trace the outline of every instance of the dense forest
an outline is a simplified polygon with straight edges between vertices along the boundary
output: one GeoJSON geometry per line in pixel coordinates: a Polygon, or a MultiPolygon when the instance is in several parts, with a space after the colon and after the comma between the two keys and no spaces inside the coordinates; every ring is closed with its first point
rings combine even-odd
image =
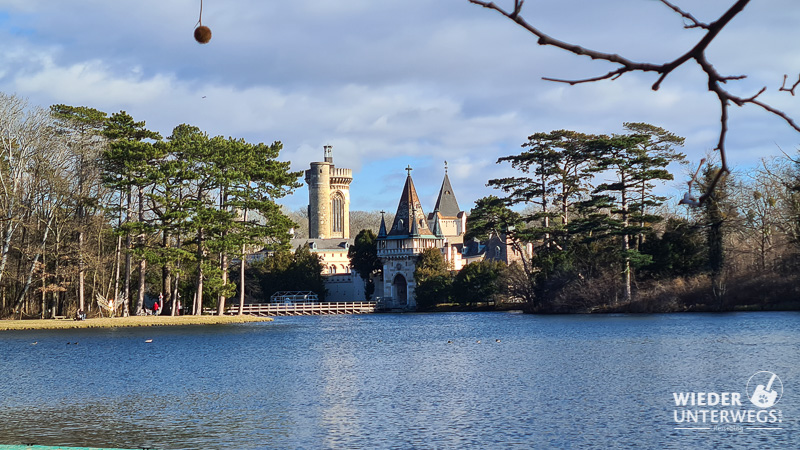
{"type": "MultiPolygon", "coordinates": [[[[145,121],[136,121],[124,111],[110,115],[92,108],[55,105],[48,110],[33,107],[19,97],[0,93],[0,212],[3,221],[0,236],[0,316],[41,317],[96,311],[98,304],[111,306],[105,313],[142,314],[149,300],[161,297],[166,313],[176,314],[179,304],[190,313],[199,314],[204,306],[222,310],[228,298],[237,293],[237,284],[230,279],[233,273],[245,274],[241,255],[264,249],[276,251],[287,250],[293,223],[276,202],[299,186],[300,172],[290,172],[288,162],[279,161],[281,142],[252,144],[240,139],[211,136],[194,126],[179,124],[166,139],[145,127],[145,121]]],[[[245,292],[238,288],[240,304],[245,292]]]]}
{"type": "Polygon", "coordinates": [[[800,160],[787,156],[761,160],[760,166],[746,172],[731,171],[698,206],[669,207],[657,188],[675,179],[692,180],[697,198],[718,175],[712,160],[693,170],[679,151],[685,140],[661,128],[641,123],[625,123],[625,135],[593,135],[563,130],[531,135],[518,154],[501,158],[498,163],[511,165],[519,175],[487,182],[501,194],[478,199],[468,218],[467,238],[485,240],[494,235],[504,238],[517,258],[509,267],[474,262],[457,273],[452,273],[435,254],[424,255],[417,264],[417,301],[426,309],[445,302],[467,303],[484,300],[521,302],[528,311],[547,312],[731,310],[748,309],[798,309],[800,300],[800,160]]]}

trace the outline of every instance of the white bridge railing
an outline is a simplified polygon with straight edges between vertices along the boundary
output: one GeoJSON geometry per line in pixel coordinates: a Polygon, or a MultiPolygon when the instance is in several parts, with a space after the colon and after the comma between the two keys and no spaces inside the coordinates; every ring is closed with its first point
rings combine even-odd
{"type": "MultiPolygon", "coordinates": [[[[294,303],[271,303],[245,304],[243,308],[243,314],[262,316],[283,316],[308,315],[362,314],[372,313],[377,310],[377,302],[309,302],[305,303],[298,302],[294,303]]],[[[229,315],[233,315],[238,314],[239,310],[238,304],[226,308],[225,313],[229,315]]]]}

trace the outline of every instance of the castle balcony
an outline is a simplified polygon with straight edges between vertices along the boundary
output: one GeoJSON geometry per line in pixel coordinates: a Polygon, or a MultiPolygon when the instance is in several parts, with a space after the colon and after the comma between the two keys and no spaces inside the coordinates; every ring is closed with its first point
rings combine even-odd
{"type": "Polygon", "coordinates": [[[421,248],[393,248],[381,249],[379,248],[376,255],[380,258],[403,257],[409,256],[413,256],[417,255],[421,253],[423,249],[421,248]]]}
{"type": "Polygon", "coordinates": [[[330,173],[330,179],[332,184],[341,184],[348,185],[353,181],[352,169],[342,168],[338,168],[332,167],[330,173]]]}

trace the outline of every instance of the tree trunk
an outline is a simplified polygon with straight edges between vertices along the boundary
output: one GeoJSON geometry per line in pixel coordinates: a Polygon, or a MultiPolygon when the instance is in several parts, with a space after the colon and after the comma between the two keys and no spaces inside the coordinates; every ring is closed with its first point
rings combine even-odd
{"type": "Polygon", "coordinates": [[[626,303],[630,303],[632,298],[631,287],[631,268],[629,252],[630,248],[629,236],[627,233],[627,229],[629,224],[628,217],[628,200],[625,185],[627,181],[624,173],[621,177],[622,182],[621,199],[622,220],[624,230],[622,236],[622,248],[624,261],[623,266],[624,273],[623,277],[624,289],[624,299],[626,303]]]}
{"type": "Polygon", "coordinates": [[[83,176],[84,170],[84,164],[83,157],[80,157],[80,161],[78,169],[78,193],[79,197],[78,202],[77,218],[78,236],[78,309],[85,312],[85,294],[84,290],[85,274],[84,247],[84,218],[85,214],[83,202],[85,197],[83,176]]]}
{"type": "MultiPolygon", "coordinates": [[[[140,314],[144,308],[146,276],[146,269],[147,263],[146,259],[142,255],[139,266],[138,298],[136,308],[136,315],[140,314]]],[[[138,188],[138,221],[140,224],[144,222],[144,194],[142,188],[138,188]]],[[[145,238],[144,233],[140,233],[137,240],[139,248],[142,253],[145,243],[145,238]]]]}
{"type": "MultiPolygon", "coordinates": [[[[244,304],[245,298],[245,280],[246,248],[245,244],[242,244],[240,263],[239,284],[239,304],[238,315],[243,315],[244,304]]],[[[243,222],[247,222],[247,209],[244,210],[243,217],[243,222]]]]}
{"type": "Polygon", "coordinates": [[[203,230],[201,227],[198,231],[198,239],[196,256],[198,265],[196,283],[196,294],[193,306],[193,311],[194,315],[202,315],[203,291],[203,263],[205,255],[204,248],[204,241],[203,230]]]}
{"type": "MultiPolygon", "coordinates": [[[[222,271],[222,288],[224,289],[228,283],[228,272],[227,268],[228,260],[227,250],[225,240],[228,231],[223,231],[222,235],[223,243],[223,249],[220,253],[220,267],[222,271]]],[[[220,316],[224,315],[224,311],[226,299],[225,295],[221,291],[218,297],[218,315],[220,316]]],[[[227,193],[226,189],[223,189],[220,195],[220,211],[226,211],[227,193]]]]}
{"type": "MultiPolygon", "coordinates": [[[[127,317],[129,315],[130,307],[129,299],[130,297],[130,288],[132,265],[131,255],[132,245],[132,240],[129,230],[126,234],[126,244],[125,267],[124,292],[123,295],[123,316],[127,317]]],[[[127,224],[130,220],[132,196],[132,188],[129,187],[127,195],[127,212],[125,221],[127,224]]]]}
{"type": "MultiPolygon", "coordinates": [[[[120,261],[122,245],[122,235],[120,234],[117,238],[117,242],[115,255],[114,282],[114,291],[106,298],[110,298],[119,303],[120,292],[119,288],[120,276],[120,261]]],[[[119,230],[122,225],[122,214],[123,198],[120,194],[118,226],[119,230]]]]}
{"type": "Polygon", "coordinates": [[[16,305],[22,304],[32,282],[32,280],[37,263],[45,248],[47,239],[55,214],[51,213],[48,219],[47,225],[45,227],[41,243],[30,266],[24,286],[17,299],[16,305]]]}
{"type": "MultiPolygon", "coordinates": [[[[227,265],[228,255],[224,252],[220,254],[220,264],[222,271],[222,283],[223,289],[228,283],[228,274],[227,265]]],[[[224,310],[225,306],[226,298],[224,294],[220,293],[218,297],[218,310],[217,312],[219,316],[224,315],[224,310]]]]}
{"type": "MultiPolygon", "coordinates": [[[[176,316],[180,310],[181,306],[179,296],[179,291],[180,269],[181,266],[179,258],[176,265],[176,270],[174,282],[173,292],[171,296],[172,303],[171,314],[172,316],[176,316]]],[[[179,232],[176,239],[176,248],[181,248],[181,237],[179,232]]]]}
{"type": "MultiPolygon", "coordinates": [[[[165,261],[162,267],[162,281],[161,292],[163,296],[161,304],[161,309],[163,309],[167,302],[170,302],[171,292],[171,271],[169,266],[169,262],[165,261]]],[[[169,235],[165,230],[162,234],[162,248],[166,251],[169,247],[169,235]]]]}
{"type": "MultiPolygon", "coordinates": [[[[42,269],[41,278],[41,288],[42,286],[41,293],[41,319],[45,319],[46,312],[47,308],[46,299],[46,271],[42,269]]],[[[46,263],[45,254],[42,257],[42,265],[46,268],[46,263]]]]}
{"type": "MultiPolygon", "coordinates": [[[[78,260],[79,267],[78,278],[78,309],[85,312],[85,293],[84,289],[85,277],[85,267],[83,253],[84,231],[81,229],[78,234],[78,253],[79,251],[78,260]]],[[[79,222],[79,227],[82,226],[79,222]]]]}

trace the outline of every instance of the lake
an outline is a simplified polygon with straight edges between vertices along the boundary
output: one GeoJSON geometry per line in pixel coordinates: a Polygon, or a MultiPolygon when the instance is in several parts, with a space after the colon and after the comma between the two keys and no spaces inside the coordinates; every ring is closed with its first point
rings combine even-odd
{"type": "Polygon", "coordinates": [[[744,448],[795,448],[800,438],[800,312],[775,312],[712,314],[606,315],[541,316],[496,312],[492,313],[387,314],[348,316],[279,317],[273,322],[223,326],[0,332],[0,444],[23,444],[172,449],[345,448],[744,448]],[[675,393],[741,393],[741,405],[676,406],[675,393]],[[747,396],[758,388],[767,393],[781,392],[771,408],[756,407],[747,396]],[[750,423],[719,422],[720,410],[752,411],[750,423]],[[706,421],[678,422],[687,414],[706,415],[706,421]],[[762,371],[775,373],[777,382],[767,385],[762,371]]]}

